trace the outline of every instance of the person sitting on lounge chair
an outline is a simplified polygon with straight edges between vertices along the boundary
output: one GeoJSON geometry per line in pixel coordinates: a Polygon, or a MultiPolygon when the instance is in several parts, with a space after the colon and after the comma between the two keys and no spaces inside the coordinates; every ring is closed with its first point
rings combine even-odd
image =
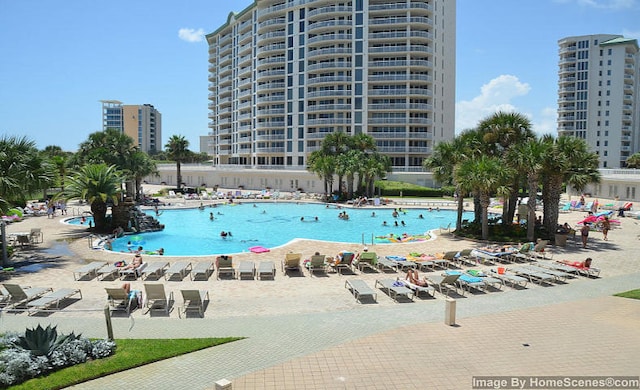
{"type": "Polygon", "coordinates": [[[123,267],[122,269],[130,269],[134,270],[138,268],[143,264],[143,260],[141,255],[140,254],[136,254],[133,259],[132,263],[129,264],[123,267]]]}
{"type": "Polygon", "coordinates": [[[427,280],[425,279],[420,280],[418,271],[410,268],[408,271],[405,279],[410,283],[419,286],[423,287],[427,287],[428,285],[427,280]]]}

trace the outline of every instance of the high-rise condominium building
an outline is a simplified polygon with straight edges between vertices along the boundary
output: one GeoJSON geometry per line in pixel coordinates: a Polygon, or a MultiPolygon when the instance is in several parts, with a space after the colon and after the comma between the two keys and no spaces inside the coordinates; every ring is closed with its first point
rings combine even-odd
{"type": "Polygon", "coordinates": [[[209,47],[209,95],[211,150],[216,164],[260,168],[305,169],[309,153],[319,149],[326,134],[343,132],[349,135],[364,133],[374,137],[379,152],[390,156],[395,171],[420,170],[423,160],[432,150],[434,143],[454,138],[455,74],[455,0],[258,0],[238,14],[232,13],[225,24],[207,36],[209,47]]]}
{"type": "Polygon", "coordinates": [[[109,128],[115,128],[132,138],[143,152],[152,153],[162,150],[161,113],[150,104],[136,105],[123,105],[122,102],[115,100],[102,100],[103,122],[103,131],[109,128]]]}
{"type": "Polygon", "coordinates": [[[638,52],[638,43],[636,39],[628,39],[618,35],[599,34],[564,38],[558,41],[559,51],[558,135],[569,135],[585,139],[588,144],[599,156],[601,168],[611,168],[624,167],[626,158],[640,150],[640,103],[638,99],[640,74],[639,69],[640,58],[638,52]]]}

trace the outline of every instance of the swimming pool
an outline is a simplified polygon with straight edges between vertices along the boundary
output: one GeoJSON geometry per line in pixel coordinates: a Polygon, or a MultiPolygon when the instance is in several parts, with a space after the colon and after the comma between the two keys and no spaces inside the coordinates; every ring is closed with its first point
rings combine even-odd
{"type": "MultiPolygon", "coordinates": [[[[130,235],[114,240],[112,250],[128,252],[130,247],[142,246],[144,251],[154,251],[162,247],[166,256],[193,256],[248,252],[249,248],[258,246],[271,248],[283,245],[296,238],[349,243],[360,243],[371,244],[372,240],[378,244],[402,241],[402,233],[408,234],[404,241],[419,241],[427,239],[425,232],[450,224],[455,224],[456,212],[448,210],[404,209],[395,219],[392,215],[394,208],[347,208],[337,209],[334,204],[327,208],[325,204],[293,203],[248,203],[219,205],[202,209],[160,210],[161,214],[157,218],[165,227],[164,231],[130,235]],[[350,215],[348,220],[337,218],[342,211],[350,215]],[[231,236],[221,237],[221,231],[231,232],[231,236]],[[393,238],[389,240],[389,234],[394,234],[393,238]],[[383,221],[387,222],[388,226],[383,226],[383,221]]],[[[465,213],[464,218],[471,218],[473,213],[465,213]]],[[[154,210],[147,210],[148,214],[154,215],[154,210]]]]}

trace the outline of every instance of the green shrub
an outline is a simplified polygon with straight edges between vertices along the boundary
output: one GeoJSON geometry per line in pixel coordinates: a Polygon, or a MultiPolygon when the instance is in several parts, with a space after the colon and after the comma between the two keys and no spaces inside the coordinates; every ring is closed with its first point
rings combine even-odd
{"type": "Polygon", "coordinates": [[[398,196],[413,197],[441,197],[445,194],[443,190],[420,186],[414,184],[402,182],[381,180],[375,182],[375,186],[380,190],[374,192],[378,193],[379,192],[381,196],[398,196]]]}

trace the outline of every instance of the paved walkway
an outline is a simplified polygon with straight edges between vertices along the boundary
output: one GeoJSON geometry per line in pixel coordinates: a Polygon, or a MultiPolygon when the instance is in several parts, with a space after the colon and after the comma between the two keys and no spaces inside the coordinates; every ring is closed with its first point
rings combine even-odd
{"type": "MultiPolygon", "coordinates": [[[[361,278],[372,286],[376,278],[401,276],[376,274],[330,275],[326,278],[286,277],[278,272],[275,281],[242,281],[164,282],[168,289],[175,291],[187,287],[207,288],[213,297],[204,318],[178,319],[176,313],[160,318],[137,311],[130,317],[115,317],[113,321],[116,338],[161,338],[242,336],[246,339],[137,368],[75,386],[79,389],[131,388],[144,389],[213,389],[216,381],[225,378],[232,381],[234,389],[470,389],[473,375],[639,375],[640,341],[640,301],[611,297],[615,293],[639,287],[640,265],[636,255],[640,226],[636,220],[624,218],[622,229],[614,229],[606,242],[592,235],[588,250],[577,247],[552,248],[558,258],[578,260],[591,255],[603,272],[599,279],[580,277],[546,287],[532,284],[521,290],[505,287],[502,291],[473,294],[456,298],[457,326],[444,325],[445,300],[440,296],[396,304],[380,291],[377,304],[358,304],[343,286],[346,278],[361,278]]],[[[99,310],[104,304],[104,288],[120,282],[74,281],[70,273],[82,262],[106,258],[108,254],[90,249],[83,239],[69,245],[75,254],[58,256],[52,261],[34,256],[32,262],[37,272],[16,272],[11,282],[41,286],[82,288],[84,298],[57,313],[46,316],[0,314],[0,329],[22,330],[37,323],[58,325],[61,332],[72,330],[90,337],[105,337],[105,321],[99,310]]],[[[46,246],[55,248],[57,240],[78,236],[51,220],[33,219],[9,228],[28,231],[31,223],[45,227],[46,246]]],[[[291,250],[310,254],[317,248],[329,254],[344,246],[303,241],[273,251],[268,255],[276,259],[291,250]]],[[[432,252],[448,248],[459,249],[472,244],[453,238],[441,237],[434,241],[415,246],[401,246],[403,252],[417,250],[432,252]]],[[[375,249],[380,255],[389,254],[401,247],[379,246],[375,249]]],[[[574,214],[560,218],[577,220],[583,214],[574,214]]]]}

